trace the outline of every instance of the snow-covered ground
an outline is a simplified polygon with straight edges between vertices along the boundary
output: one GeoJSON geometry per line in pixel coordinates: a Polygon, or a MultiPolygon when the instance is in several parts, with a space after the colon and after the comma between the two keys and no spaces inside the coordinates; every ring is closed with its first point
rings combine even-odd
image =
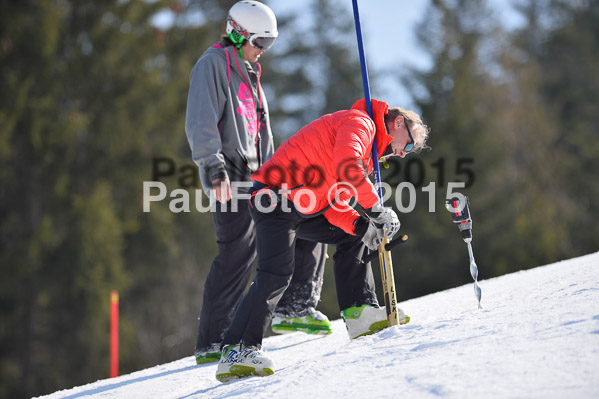
{"type": "Polygon", "coordinates": [[[266,338],[264,347],[277,363],[276,374],[265,378],[254,377],[223,384],[215,381],[215,364],[196,366],[193,356],[130,374],[54,393],[44,398],[218,398],[241,397],[264,398],[437,398],[599,398],[599,252],[593,254],[481,282],[483,309],[478,311],[471,284],[408,301],[401,305],[413,319],[408,325],[386,329],[380,333],[349,342],[342,320],[333,322],[334,333],[326,337],[311,337],[300,333],[266,338]]]}

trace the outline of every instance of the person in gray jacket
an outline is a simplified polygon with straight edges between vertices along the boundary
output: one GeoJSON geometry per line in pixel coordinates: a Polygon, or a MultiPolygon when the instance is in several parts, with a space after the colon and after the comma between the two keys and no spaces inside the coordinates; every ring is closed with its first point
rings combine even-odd
{"type": "MultiPolygon", "coordinates": [[[[199,168],[200,178],[205,192],[211,191],[219,202],[212,213],[216,233],[218,253],[213,262],[205,283],[195,351],[197,364],[220,360],[220,343],[250,279],[251,267],[256,257],[256,240],[255,227],[249,213],[247,196],[243,196],[251,186],[250,174],[273,155],[274,148],[266,98],[260,84],[260,56],[271,47],[278,35],[275,15],[270,8],[257,1],[240,1],[230,9],[227,20],[227,34],[221,41],[210,48],[199,58],[191,73],[186,118],[186,133],[192,152],[192,158],[199,168]]],[[[279,333],[298,331],[328,335],[331,331],[328,318],[315,309],[320,297],[327,245],[298,239],[295,254],[295,272],[290,284],[273,315],[272,330],[279,333]]]]}

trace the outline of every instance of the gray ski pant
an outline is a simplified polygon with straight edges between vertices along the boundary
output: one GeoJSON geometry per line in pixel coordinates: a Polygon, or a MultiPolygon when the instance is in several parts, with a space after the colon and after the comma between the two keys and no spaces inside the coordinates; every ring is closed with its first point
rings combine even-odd
{"type": "MultiPolygon", "coordinates": [[[[205,282],[195,351],[207,349],[211,344],[220,343],[247,286],[252,272],[252,266],[256,257],[256,238],[255,225],[249,213],[248,200],[238,200],[238,210],[234,212],[230,209],[231,202],[227,203],[227,210],[223,212],[218,205],[213,213],[213,219],[217,240],[218,254],[214,259],[205,282]]],[[[310,307],[315,308],[320,298],[326,255],[326,245],[299,239],[294,251],[295,269],[288,289],[282,297],[276,309],[277,314],[301,316],[306,314],[310,307]]]]}

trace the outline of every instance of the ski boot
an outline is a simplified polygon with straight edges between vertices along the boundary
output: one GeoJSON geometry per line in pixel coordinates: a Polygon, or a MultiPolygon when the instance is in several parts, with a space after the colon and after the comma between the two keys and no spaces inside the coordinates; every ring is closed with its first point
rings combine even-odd
{"type": "Polygon", "coordinates": [[[237,344],[233,345],[228,345],[223,348],[216,374],[216,379],[222,383],[237,379],[253,376],[266,376],[274,374],[275,365],[273,360],[264,354],[261,350],[255,347],[237,344]]]}
{"type": "Polygon", "coordinates": [[[296,316],[274,315],[272,321],[272,330],[274,333],[281,334],[290,333],[299,331],[308,334],[327,335],[332,333],[330,321],[325,315],[311,307],[305,316],[296,316]]]}
{"type": "Polygon", "coordinates": [[[221,354],[220,343],[212,343],[209,347],[200,349],[196,349],[195,354],[196,362],[198,365],[201,364],[220,361],[221,354]]]}
{"type": "MultiPolygon", "coordinates": [[[[385,307],[377,307],[370,305],[362,305],[348,308],[341,312],[341,317],[344,319],[350,338],[355,339],[359,337],[372,334],[388,327],[387,315],[385,307]]],[[[397,311],[400,324],[404,324],[408,323],[410,319],[401,308],[397,307],[397,311]]]]}

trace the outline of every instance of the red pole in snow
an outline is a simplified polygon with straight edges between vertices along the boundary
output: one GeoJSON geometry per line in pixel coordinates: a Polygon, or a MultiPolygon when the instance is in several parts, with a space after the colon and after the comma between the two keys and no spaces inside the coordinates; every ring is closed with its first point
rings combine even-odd
{"type": "Polygon", "coordinates": [[[113,378],[118,376],[118,367],[119,345],[118,323],[119,321],[119,297],[117,291],[111,291],[110,300],[111,315],[110,326],[110,377],[113,378]]]}

